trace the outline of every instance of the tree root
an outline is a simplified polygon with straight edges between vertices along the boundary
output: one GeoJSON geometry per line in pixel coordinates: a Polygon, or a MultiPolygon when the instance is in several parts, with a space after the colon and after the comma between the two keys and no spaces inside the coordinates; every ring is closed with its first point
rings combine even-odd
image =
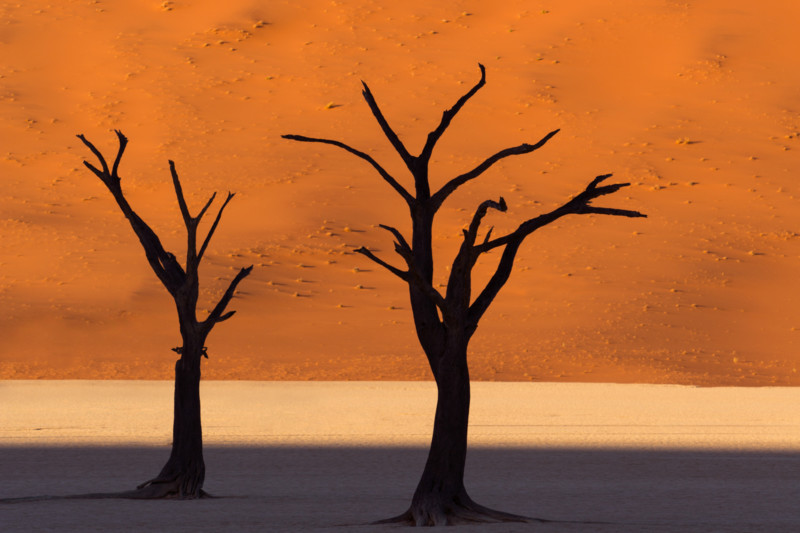
{"type": "Polygon", "coordinates": [[[512,514],[488,508],[478,504],[471,500],[468,495],[463,494],[459,497],[451,498],[446,504],[440,494],[438,498],[431,497],[423,498],[427,501],[414,501],[411,507],[403,514],[387,519],[371,522],[375,525],[390,524],[397,524],[420,527],[429,526],[444,526],[489,523],[514,523],[569,524],[592,525],[622,525],[614,522],[587,520],[570,520],[548,519],[512,514]]]}
{"type": "Polygon", "coordinates": [[[516,515],[492,509],[477,504],[468,497],[463,496],[459,498],[454,498],[447,502],[436,499],[428,499],[424,501],[414,502],[409,510],[398,516],[374,522],[374,524],[400,524],[412,526],[439,526],[484,523],[518,522],[523,523],[547,523],[551,520],[516,515]]]}
{"type": "Polygon", "coordinates": [[[123,496],[130,499],[187,499],[210,498],[211,496],[199,487],[198,479],[194,476],[182,475],[175,475],[168,477],[157,477],[147,481],[137,486],[136,490],[127,492],[128,496],[123,496]]]}

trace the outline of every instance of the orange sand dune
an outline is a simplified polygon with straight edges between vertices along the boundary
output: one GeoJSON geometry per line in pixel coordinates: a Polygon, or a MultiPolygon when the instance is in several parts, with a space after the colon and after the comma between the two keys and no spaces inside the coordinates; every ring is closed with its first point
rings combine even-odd
{"type": "MultiPolygon", "coordinates": [[[[99,181],[80,164],[90,154],[73,135],[83,133],[111,156],[118,127],[132,140],[120,171],[130,201],[178,256],[185,245],[166,161],[174,158],[194,211],[215,191],[236,191],[202,269],[206,307],[241,266],[256,265],[233,306],[239,313],[211,334],[206,379],[428,379],[429,373],[415,338],[403,284],[352,250],[364,244],[391,259],[391,241],[379,222],[410,230],[403,203],[368,165],[332,147],[282,141],[284,132],[337,138],[373,155],[407,185],[410,180],[361,98],[360,79],[367,82],[399,135],[417,151],[445,109],[478,80],[478,62],[487,67],[487,84],[463,109],[436,149],[432,181],[437,186],[500,149],[536,140],[555,127],[562,131],[535,154],[507,159],[451,197],[438,217],[439,274],[444,283],[447,263],[474,208],[486,198],[506,197],[508,213],[491,213],[486,222],[502,232],[568,199],[597,174],[609,172],[633,185],[604,204],[647,212],[649,219],[571,217],[542,230],[527,240],[513,277],[481,324],[471,346],[472,376],[482,380],[615,381],[721,385],[799,384],[800,306],[800,213],[797,208],[800,138],[799,3],[793,2],[630,0],[401,2],[315,0],[264,2],[253,1],[31,1],[0,4],[0,171],[5,185],[0,200],[0,378],[169,378],[179,337],[172,301],[150,270],[130,228],[99,181]]],[[[483,284],[499,254],[490,254],[475,281],[483,284]]]]}

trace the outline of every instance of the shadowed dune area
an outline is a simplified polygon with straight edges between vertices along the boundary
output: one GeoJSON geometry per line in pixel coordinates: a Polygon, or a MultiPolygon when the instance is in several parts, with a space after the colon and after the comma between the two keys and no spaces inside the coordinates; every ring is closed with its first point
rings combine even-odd
{"type": "MultiPolygon", "coordinates": [[[[471,372],[476,380],[632,382],[714,385],[796,385],[800,308],[800,212],[797,208],[800,140],[800,4],[793,2],[630,0],[404,2],[307,0],[297,1],[33,1],[0,3],[0,172],[4,185],[0,200],[0,378],[170,379],[179,338],[173,303],[150,270],[134,235],[101,183],[80,162],[91,154],[74,135],[81,132],[108,154],[117,149],[111,129],[121,129],[131,140],[120,170],[127,198],[179,258],[186,244],[166,161],[174,159],[193,212],[214,192],[236,191],[201,269],[201,311],[217,299],[240,266],[256,265],[231,306],[238,314],[211,334],[204,379],[309,380],[423,380],[430,375],[415,338],[405,285],[353,250],[364,245],[393,261],[391,239],[376,226],[382,222],[411,233],[404,203],[365,163],[336,148],[281,140],[286,133],[335,138],[371,154],[408,187],[410,179],[361,98],[361,80],[367,82],[391,124],[414,153],[442,115],[479,77],[478,62],[487,66],[487,84],[458,115],[434,152],[431,181],[437,187],[503,148],[536,141],[554,128],[562,131],[535,153],[506,159],[449,198],[436,220],[437,278],[441,282],[472,213],[486,198],[506,197],[508,213],[492,212],[485,221],[498,234],[569,199],[596,175],[609,172],[633,185],[604,204],[646,212],[648,219],[583,216],[563,219],[527,239],[508,285],[486,315],[471,345],[471,372]]],[[[475,285],[484,284],[499,254],[493,253],[478,266],[475,285]]]]}
{"type": "MultiPolygon", "coordinates": [[[[364,525],[405,510],[425,460],[436,388],[429,382],[209,382],[203,383],[206,489],[219,499],[184,501],[68,500],[6,501],[10,498],[69,495],[130,489],[154,472],[168,454],[171,384],[164,381],[8,381],[0,382],[0,399],[6,407],[0,416],[0,513],[4,531],[222,531],[395,531],[398,527],[364,525]]],[[[797,530],[800,519],[796,473],[800,465],[800,416],[797,412],[800,391],[793,388],[695,388],[683,386],[519,383],[478,383],[474,385],[472,421],[465,482],[471,495],[483,503],[508,511],[557,521],[543,524],[499,524],[463,527],[465,531],[628,532],[788,532],[797,530]]]]}

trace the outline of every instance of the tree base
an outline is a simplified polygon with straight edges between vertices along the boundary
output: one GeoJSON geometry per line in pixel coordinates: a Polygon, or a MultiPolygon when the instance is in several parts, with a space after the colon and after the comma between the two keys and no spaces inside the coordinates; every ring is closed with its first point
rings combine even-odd
{"type": "Polygon", "coordinates": [[[145,482],[137,486],[136,490],[120,494],[127,494],[127,496],[122,496],[132,499],[194,499],[207,498],[212,497],[202,489],[202,476],[198,471],[193,474],[187,473],[165,477],[160,476],[145,482]]]}
{"type": "Polygon", "coordinates": [[[399,516],[374,522],[374,524],[400,524],[419,527],[426,526],[444,526],[466,524],[514,522],[523,523],[544,523],[550,521],[547,520],[508,513],[488,508],[474,502],[468,496],[444,501],[440,498],[422,498],[412,504],[411,508],[399,516]]]}

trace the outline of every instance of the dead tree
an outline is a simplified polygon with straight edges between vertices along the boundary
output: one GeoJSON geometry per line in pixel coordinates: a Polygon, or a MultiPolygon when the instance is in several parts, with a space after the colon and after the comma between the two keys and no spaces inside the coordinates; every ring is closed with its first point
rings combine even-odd
{"type": "Polygon", "coordinates": [[[217,323],[230,319],[236,311],[225,311],[238,285],[252,271],[252,266],[240,270],[230,283],[222,297],[204,320],[198,320],[196,311],[199,292],[198,268],[226,207],[235,194],[229,192],[199,248],[197,239],[198,225],[216,197],[215,192],[195,217],[190,215],[174,163],[170,159],[169,166],[178,203],[187,234],[187,247],[185,267],[181,265],[174,255],[164,249],[157,235],[130,206],[122,191],[118,168],[128,140],[120,131],[116,131],[119,147],[111,170],[100,151],[82,135],[77,135],[99,160],[101,170],[85,160],[83,164],[96,175],[110,191],[141,243],[150,266],[174,300],[178,313],[182,346],[172,349],[180,355],[175,365],[174,415],[172,448],[170,457],[158,476],[138,486],[136,490],[118,494],[124,497],[150,499],[172,497],[186,499],[198,498],[207,495],[202,489],[205,475],[203,455],[199,386],[201,375],[201,357],[208,357],[204,341],[217,323]]]}
{"type": "Polygon", "coordinates": [[[394,247],[404,263],[404,268],[393,266],[363,247],[356,250],[407,283],[417,336],[427,358],[438,388],[438,398],[431,445],[426,465],[408,510],[402,515],[382,522],[405,523],[418,526],[491,521],[527,521],[532,519],[489,509],[475,503],[466,492],[463,481],[466,456],[470,387],[467,359],[468,345],[482,317],[495,297],[508,280],[518,251],[525,238],[538,229],[568,214],[594,214],[633,217],[646,216],[636,211],[592,206],[592,200],[615,192],[629,183],[602,184],[611,174],[598,176],[579,194],[556,209],[523,222],[514,232],[492,238],[491,229],[478,239],[480,224],[490,208],[504,212],[508,209],[504,199],[483,201],[478,207],[463,234],[463,242],[453,262],[444,296],[433,285],[432,225],[435,215],[444,202],[456,189],[478,177],[500,160],[510,156],[530,153],[540,148],[559,131],[552,131],[534,144],[524,144],[499,151],[472,169],[450,180],[437,191],[432,192],[429,181],[429,163],[434,147],[460,109],[485,83],[485,68],[480,64],[481,80],[444,113],[438,126],[430,133],[419,155],[412,155],[387,122],[367,85],[363,84],[363,95],[380,127],[413,176],[415,193],[411,193],[370,156],[339,141],[295,135],[283,135],[286,139],[334,145],[368,162],[408,205],[412,221],[412,233],[410,243],[397,228],[381,225],[395,238],[394,247]],[[502,250],[498,265],[485,287],[472,299],[472,270],[480,256],[496,249],[502,250]]]}

